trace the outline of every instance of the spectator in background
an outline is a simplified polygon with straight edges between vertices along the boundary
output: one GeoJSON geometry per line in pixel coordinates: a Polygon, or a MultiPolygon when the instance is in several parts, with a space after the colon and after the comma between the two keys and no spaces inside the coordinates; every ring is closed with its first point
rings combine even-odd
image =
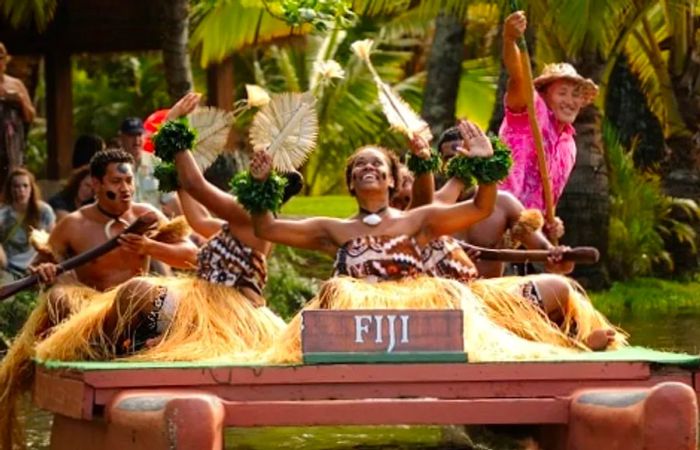
{"type": "Polygon", "coordinates": [[[104,140],[99,136],[95,134],[84,134],[79,136],[75,142],[73,151],[72,162],[72,169],[77,169],[89,165],[90,160],[94,154],[106,148],[104,140]]]}
{"type": "Polygon", "coordinates": [[[135,196],[135,201],[148,203],[161,210],[160,195],[158,191],[158,181],[154,176],[154,168],[157,162],[155,156],[151,153],[147,152],[143,149],[144,141],[144,128],[142,120],[136,117],[130,117],[123,121],[120,129],[119,138],[120,145],[123,150],[132,155],[135,161],[135,183],[136,187],[135,196]]]}
{"type": "Polygon", "coordinates": [[[49,205],[40,200],[41,196],[33,175],[24,168],[16,168],[10,172],[4,186],[3,195],[5,204],[0,206],[0,261],[3,271],[2,276],[3,282],[23,276],[36,253],[29,240],[29,235],[32,229],[40,229],[51,232],[55,221],[54,213],[49,205]]]}
{"type": "Polygon", "coordinates": [[[29,124],[34,120],[35,110],[28,92],[22,81],[6,74],[7,65],[11,59],[4,45],[0,42],[0,183],[4,184],[7,175],[11,169],[22,166],[26,142],[26,132],[29,124]]]}
{"type": "Polygon", "coordinates": [[[53,209],[55,213],[57,222],[65,216],[86,204],[91,203],[94,199],[94,193],[90,173],[89,166],[84,166],[73,171],[64,188],[59,192],[49,199],[49,204],[53,209]]]}

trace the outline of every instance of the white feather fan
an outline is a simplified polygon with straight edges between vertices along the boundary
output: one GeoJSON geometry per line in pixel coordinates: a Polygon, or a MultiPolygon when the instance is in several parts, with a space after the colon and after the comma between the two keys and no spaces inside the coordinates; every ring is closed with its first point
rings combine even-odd
{"type": "Polygon", "coordinates": [[[199,107],[188,116],[190,126],[197,130],[197,139],[194,146],[193,155],[199,167],[203,170],[207,168],[215,161],[218,156],[226,151],[225,147],[234,118],[234,112],[222,110],[214,107],[199,107]]]}
{"type": "Polygon", "coordinates": [[[275,169],[285,172],[291,171],[301,166],[315,146],[318,132],[318,121],[315,106],[315,99],[310,92],[304,93],[285,93],[273,94],[269,103],[261,108],[255,115],[250,130],[250,140],[254,149],[263,148],[272,156],[272,164],[275,169]]]}
{"type": "Polygon", "coordinates": [[[428,124],[387,84],[383,82],[373,65],[370,58],[373,41],[369,39],[366,39],[361,41],[357,41],[352,44],[351,48],[361,60],[365,62],[373,78],[378,90],[378,97],[384,113],[388,121],[393,128],[411,138],[415,135],[419,135],[429,142],[432,138],[428,124]]]}

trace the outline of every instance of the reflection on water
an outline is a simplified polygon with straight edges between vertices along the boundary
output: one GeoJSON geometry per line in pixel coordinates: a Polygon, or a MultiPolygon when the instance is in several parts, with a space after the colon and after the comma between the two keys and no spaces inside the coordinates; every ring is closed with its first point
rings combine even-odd
{"type": "MultiPolygon", "coordinates": [[[[324,449],[404,449],[415,450],[457,448],[465,449],[473,448],[463,443],[464,438],[457,431],[440,427],[404,427],[331,427],[309,428],[272,428],[228,430],[226,436],[226,448],[240,450],[295,449],[319,450],[324,449]]],[[[628,314],[610,318],[630,333],[632,344],[664,350],[684,352],[696,354],[700,352],[700,309],[680,308],[671,312],[646,311],[634,314],[628,314]]],[[[50,425],[50,415],[31,407],[28,416],[28,439],[31,449],[48,449],[48,437],[50,425]]],[[[499,450],[509,448],[508,446],[498,446],[499,450]]]]}

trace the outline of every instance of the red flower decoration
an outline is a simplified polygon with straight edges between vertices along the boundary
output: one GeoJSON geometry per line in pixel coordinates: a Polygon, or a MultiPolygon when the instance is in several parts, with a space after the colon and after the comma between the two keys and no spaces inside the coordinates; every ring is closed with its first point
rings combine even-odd
{"type": "Polygon", "coordinates": [[[147,117],[144,123],[144,143],[143,147],[145,151],[152,153],[154,152],[154,145],[152,141],[152,137],[157,131],[159,127],[163,124],[168,113],[170,109],[162,109],[156,111],[147,117]]]}

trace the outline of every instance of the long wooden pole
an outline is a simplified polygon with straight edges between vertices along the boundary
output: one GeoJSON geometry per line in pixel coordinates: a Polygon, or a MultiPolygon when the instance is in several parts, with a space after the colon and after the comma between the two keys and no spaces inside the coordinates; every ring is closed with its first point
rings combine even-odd
{"type": "MultiPolygon", "coordinates": [[[[123,231],[106,242],[87,251],[66,260],[58,264],[57,275],[73,269],[93,260],[116,248],[119,244],[118,240],[121,235],[129,233],[136,234],[143,234],[157,224],[158,218],[155,213],[150,212],[141,216],[133,223],[123,231]]],[[[4,300],[21,291],[32,287],[39,282],[39,278],[35,273],[34,274],[4,285],[0,288],[0,301],[4,300]]]]}
{"type": "MultiPolygon", "coordinates": [[[[546,262],[550,255],[549,250],[521,250],[499,249],[493,249],[476,246],[462,242],[461,246],[466,250],[479,251],[479,259],[483,260],[518,263],[537,262],[546,262]]],[[[568,261],[580,264],[595,264],[599,259],[599,253],[597,249],[592,247],[577,247],[562,252],[562,261],[568,261]]]]}
{"type": "MultiPolygon", "coordinates": [[[[546,161],[542,132],[537,120],[534,99],[534,89],[533,78],[530,59],[526,41],[523,35],[518,41],[517,44],[520,50],[520,61],[526,98],[529,123],[533,137],[536,151],[540,176],[543,188],[543,198],[545,206],[545,218],[548,223],[553,223],[555,216],[555,207],[553,199],[552,189],[546,161]]],[[[518,10],[517,1],[511,0],[511,7],[514,12],[518,10]]]]}

